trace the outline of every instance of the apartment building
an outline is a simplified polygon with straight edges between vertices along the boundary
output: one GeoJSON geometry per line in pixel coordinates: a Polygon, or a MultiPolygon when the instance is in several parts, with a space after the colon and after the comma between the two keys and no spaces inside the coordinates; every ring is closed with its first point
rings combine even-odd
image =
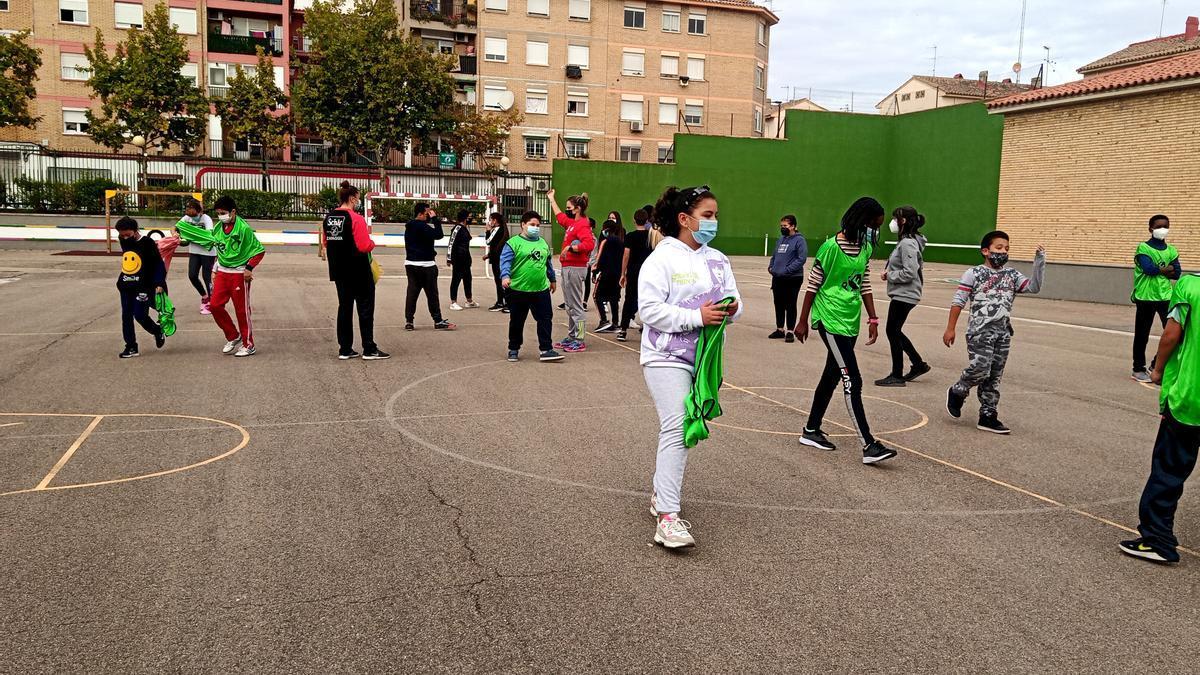
{"type": "Polygon", "coordinates": [[[672,162],[674,133],[694,133],[751,137],[763,135],[770,32],[779,19],[769,10],[746,0],[685,0],[667,3],[638,0],[479,0],[479,35],[483,58],[478,62],[479,104],[487,111],[520,110],[524,122],[513,129],[505,146],[495,151],[508,157],[510,171],[547,173],[554,158],[585,158],[643,162],[672,162]]]}

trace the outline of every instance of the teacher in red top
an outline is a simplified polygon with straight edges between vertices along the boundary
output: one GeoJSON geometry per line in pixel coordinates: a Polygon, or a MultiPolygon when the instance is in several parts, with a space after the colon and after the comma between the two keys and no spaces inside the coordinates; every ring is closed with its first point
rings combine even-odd
{"type": "Polygon", "coordinates": [[[553,346],[567,352],[581,352],[586,350],[586,345],[581,338],[586,314],[584,308],[586,300],[584,288],[588,273],[587,267],[591,253],[595,247],[595,241],[587,214],[588,198],[586,193],[567,198],[565,211],[559,208],[555,198],[555,192],[552,188],[547,194],[552,209],[557,221],[565,230],[560,260],[562,271],[561,280],[566,308],[569,320],[567,337],[553,346]]]}
{"type": "Polygon", "coordinates": [[[337,287],[338,309],[336,326],[340,360],[348,360],[361,356],[353,348],[353,312],[356,304],[363,349],[362,360],[385,360],[391,356],[380,350],[373,339],[373,319],[375,303],[375,285],[371,270],[371,252],[375,246],[364,217],[356,211],[360,201],[359,190],[343,180],[338,193],[339,206],[328,214],[323,221],[322,234],[327,254],[330,279],[337,287]]]}

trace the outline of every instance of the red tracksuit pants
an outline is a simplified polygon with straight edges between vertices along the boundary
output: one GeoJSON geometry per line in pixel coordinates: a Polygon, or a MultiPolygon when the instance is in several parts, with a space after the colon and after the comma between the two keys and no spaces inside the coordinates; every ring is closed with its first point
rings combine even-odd
{"type": "Polygon", "coordinates": [[[245,347],[254,347],[250,294],[251,282],[246,281],[243,273],[235,273],[215,271],[213,279],[210,311],[217,324],[223,331],[227,341],[232,341],[240,336],[245,347]],[[236,328],[226,306],[227,302],[232,301],[237,320],[236,328]]]}

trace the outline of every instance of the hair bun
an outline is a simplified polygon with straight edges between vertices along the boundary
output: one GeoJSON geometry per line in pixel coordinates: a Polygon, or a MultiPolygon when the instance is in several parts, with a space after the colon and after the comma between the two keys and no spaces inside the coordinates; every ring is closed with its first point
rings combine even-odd
{"type": "Polygon", "coordinates": [[[341,188],[346,189],[351,187],[351,185],[348,180],[343,180],[340,185],[341,188]]]}

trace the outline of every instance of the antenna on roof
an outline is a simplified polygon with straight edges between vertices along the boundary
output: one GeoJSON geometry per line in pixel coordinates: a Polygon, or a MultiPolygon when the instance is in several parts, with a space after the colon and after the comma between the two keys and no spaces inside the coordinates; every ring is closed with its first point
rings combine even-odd
{"type": "Polygon", "coordinates": [[[1160,18],[1160,25],[1158,33],[1158,37],[1163,37],[1163,31],[1168,0],[1163,0],[1162,4],[1162,8],[1160,18]]]}
{"type": "Polygon", "coordinates": [[[1017,62],[1018,66],[1014,69],[1016,76],[1016,83],[1020,84],[1020,66],[1023,56],[1023,44],[1028,0],[1022,0],[1022,6],[1020,23],[1019,40],[1017,62]]]}
{"type": "Polygon", "coordinates": [[[932,71],[931,75],[936,77],[937,53],[938,48],[936,44],[931,47],[933,52],[932,61],[932,71]]]}

